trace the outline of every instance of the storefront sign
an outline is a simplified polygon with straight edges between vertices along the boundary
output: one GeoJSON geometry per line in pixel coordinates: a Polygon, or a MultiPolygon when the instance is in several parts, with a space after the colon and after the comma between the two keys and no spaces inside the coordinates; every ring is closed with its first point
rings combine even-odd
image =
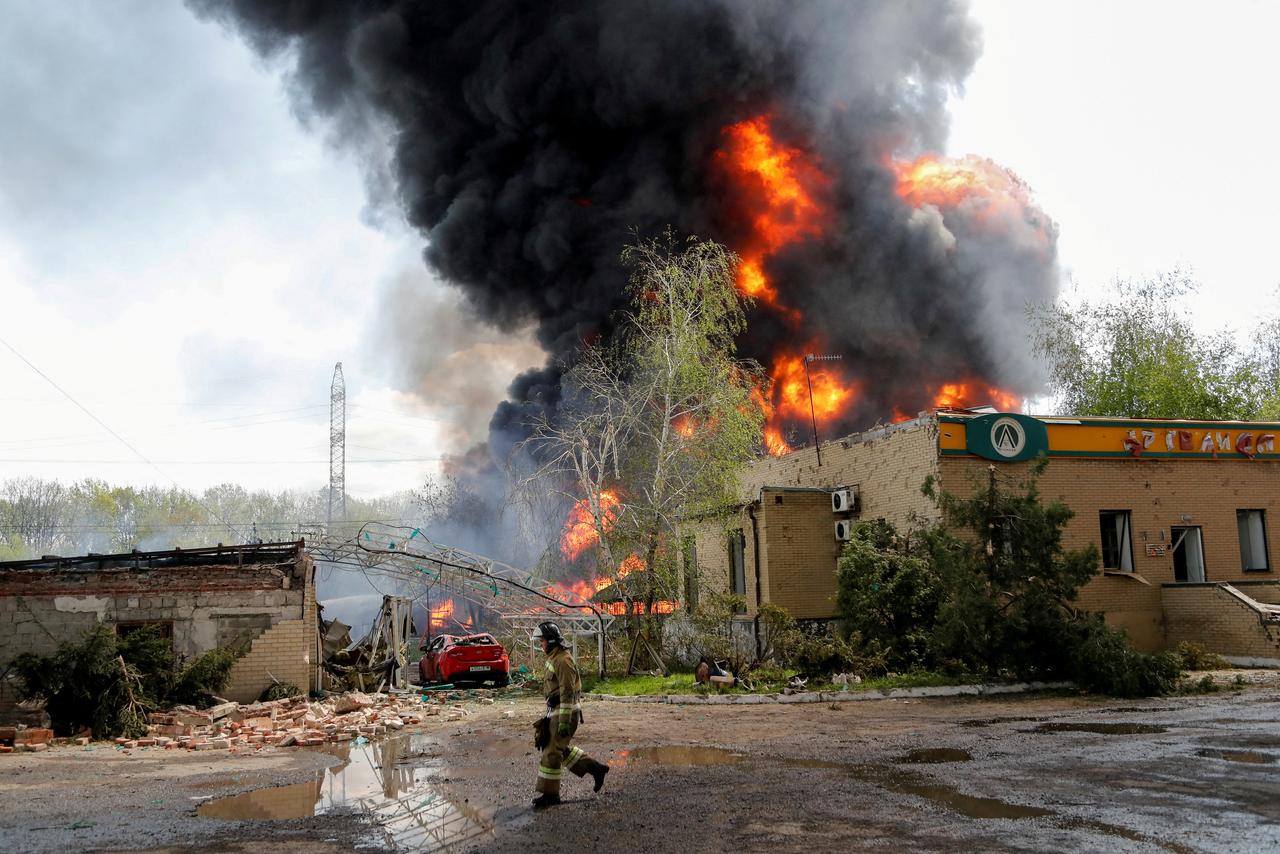
{"type": "Polygon", "coordinates": [[[1052,457],[1112,457],[1178,459],[1280,460],[1277,445],[1280,423],[1227,423],[1098,419],[1036,418],[1013,413],[998,413],[973,417],[939,414],[939,449],[943,455],[970,454],[996,461],[1022,461],[1045,455],[1052,457]]]}

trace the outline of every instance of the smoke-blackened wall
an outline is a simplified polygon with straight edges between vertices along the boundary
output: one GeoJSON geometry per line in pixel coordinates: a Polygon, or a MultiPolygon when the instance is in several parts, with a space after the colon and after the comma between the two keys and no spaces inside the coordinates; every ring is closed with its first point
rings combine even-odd
{"type": "Polygon", "coordinates": [[[960,86],[980,52],[977,30],[962,2],[722,0],[641,0],[466,2],[190,0],[197,11],[239,30],[262,54],[289,56],[296,99],[302,111],[327,117],[340,138],[356,146],[392,142],[389,176],[407,219],[427,238],[426,262],[463,293],[478,317],[504,330],[533,326],[553,365],[518,377],[491,422],[491,447],[508,448],[527,405],[555,406],[558,363],[584,340],[608,331],[610,313],[619,307],[626,275],[617,257],[632,235],[653,236],[667,225],[739,247],[753,228],[717,160],[729,125],[764,114],[781,141],[811,154],[831,183],[824,190],[831,215],[821,234],[794,243],[767,258],[769,276],[801,322],[758,308],[741,350],[767,364],[771,353],[816,343],[845,357],[841,369],[860,383],[861,395],[837,426],[853,430],[898,408],[909,412],[929,404],[929,386],[970,375],[1026,393],[1036,390],[1022,334],[1024,304],[1052,297],[1057,282],[1053,226],[1031,207],[1013,230],[993,228],[987,211],[904,204],[890,161],[944,147],[947,95],[960,86]]]}

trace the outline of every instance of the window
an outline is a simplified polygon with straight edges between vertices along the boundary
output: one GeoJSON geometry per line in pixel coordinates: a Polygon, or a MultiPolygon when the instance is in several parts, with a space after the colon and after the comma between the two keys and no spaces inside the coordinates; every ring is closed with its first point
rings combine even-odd
{"type": "Polygon", "coordinates": [[[686,613],[693,613],[697,610],[699,591],[699,574],[697,565],[696,542],[694,536],[685,536],[682,542],[682,547],[684,566],[684,588],[686,613]]]}
{"type": "Polygon", "coordinates": [[[730,533],[729,538],[730,570],[731,593],[738,595],[746,595],[745,554],[745,538],[742,529],[738,529],[730,533]]]}
{"type": "Polygon", "coordinates": [[[1237,521],[1243,571],[1269,571],[1265,529],[1264,510],[1237,510],[1237,521]]]}
{"type": "Polygon", "coordinates": [[[122,621],[115,623],[115,630],[118,637],[123,639],[137,631],[147,628],[152,628],[156,630],[156,637],[172,641],[174,625],[172,621],[122,621]]]}
{"type": "Polygon", "coordinates": [[[1130,511],[1101,511],[1100,518],[1103,570],[1133,572],[1133,564],[1130,519],[1130,511]]]}

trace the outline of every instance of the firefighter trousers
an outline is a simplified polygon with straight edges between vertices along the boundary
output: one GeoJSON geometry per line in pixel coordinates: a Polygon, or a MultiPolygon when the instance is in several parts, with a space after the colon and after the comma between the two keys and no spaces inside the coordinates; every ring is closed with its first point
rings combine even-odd
{"type": "Polygon", "coordinates": [[[564,770],[568,770],[580,778],[585,776],[599,764],[579,748],[570,745],[577,728],[576,715],[568,735],[560,735],[555,716],[551,720],[551,738],[541,755],[536,788],[538,793],[559,795],[562,775],[564,770]]]}

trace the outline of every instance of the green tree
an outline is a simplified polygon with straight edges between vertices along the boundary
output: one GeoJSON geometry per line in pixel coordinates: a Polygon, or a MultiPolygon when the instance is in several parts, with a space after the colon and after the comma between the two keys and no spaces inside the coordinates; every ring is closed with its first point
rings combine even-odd
{"type": "Polygon", "coordinates": [[[1101,616],[1082,612],[1073,605],[1078,591],[1097,571],[1100,556],[1092,544],[1080,550],[1064,550],[1061,532],[1074,513],[1060,502],[1041,503],[1036,483],[1047,461],[1041,461],[1012,489],[995,465],[989,466],[986,480],[967,499],[936,491],[928,481],[924,490],[939,503],[949,533],[940,530],[930,540],[933,561],[940,577],[943,592],[932,640],[932,653],[941,664],[984,675],[1074,679],[1084,688],[1125,696],[1163,694],[1173,689],[1181,671],[1176,657],[1166,653],[1148,655],[1135,651],[1124,632],[1106,626],[1101,616]]]}
{"type": "Polygon", "coordinates": [[[758,365],[735,358],[735,338],[745,327],[745,299],[734,286],[738,257],[717,243],[692,239],[680,242],[669,232],[659,239],[638,242],[624,250],[622,260],[631,270],[628,308],[618,315],[611,340],[585,346],[563,375],[561,404],[554,414],[535,417],[531,437],[519,447],[539,464],[520,480],[520,491],[528,497],[555,493],[569,502],[585,501],[597,539],[597,570],[615,580],[623,595],[651,604],[656,598],[677,599],[683,586],[676,532],[679,519],[725,505],[732,500],[738,470],[756,453],[763,417],[751,397],[760,375],[758,365]],[[646,572],[619,574],[618,567],[633,553],[644,563],[646,572]]]}
{"type": "Polygon", "coordinates": [[[846,630],[857,634],[866,652],[883,655],[885,668],[896,671],[915,669],[929,665],[930,640],[936,620],[941,593],[940,581],[931,561],[927,545],[928,534],[919,534],[913,538],[900,535],[891,523],[879,521],[857,523],[841,553],[837,568],[837,605],[846,630]]]}
{"type": "Polygon", "coordinates": [[[1269,396],[1261,348],[1243,349],[1229,329],[1207,334],[1196,331],[1182,301],[1199,288],[1186,272],[1176,271],[1147,280],[1115,282],[1113,297],[1103,302],[1043,306],[1032,309],[1035,352],[1047,362],[1051,391],[1062,413],[1137,418],[1181,418],[1215,420],[1248,420],[1260,417],[1266,400],[1276,400],[1274,375],[1269,396]]]}

